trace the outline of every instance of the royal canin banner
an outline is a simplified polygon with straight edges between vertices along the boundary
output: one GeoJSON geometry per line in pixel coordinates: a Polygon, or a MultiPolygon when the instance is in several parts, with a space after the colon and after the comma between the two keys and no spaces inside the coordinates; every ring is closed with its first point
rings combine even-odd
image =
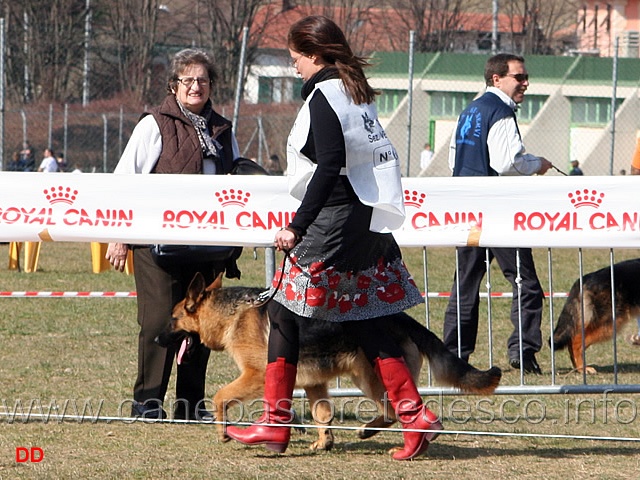
{"type": "MultiPolygon", "coordinates": [[[[178,175],[138,175],[1,172],[0,177],[0,241],[49,241],[200,244],[271,246],[276,231],[288,224],[294,216],[299,203],[288,194],[286,177],[178,175]]],[[[458,177],[406,178],[402,180],[405,202],[406,218],[403,226],[393,234],[401,246],[491,246],[615,248],[636,248],[640,246],[640,177],[623,176],[458,177]]]]}

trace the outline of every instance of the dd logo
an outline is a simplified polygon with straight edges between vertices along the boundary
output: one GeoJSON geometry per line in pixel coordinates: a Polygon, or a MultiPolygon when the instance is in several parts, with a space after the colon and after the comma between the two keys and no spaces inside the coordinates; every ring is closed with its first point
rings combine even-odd
{"type": "Polygon", "coordinates": [[[42,448],[38,447],[33,447],[29,448],[25,447],[16,447],[16,462],[19,463],[31,462],[32,463],[37,463],[41,462],[44,458],[44,452],[42,448]]]}

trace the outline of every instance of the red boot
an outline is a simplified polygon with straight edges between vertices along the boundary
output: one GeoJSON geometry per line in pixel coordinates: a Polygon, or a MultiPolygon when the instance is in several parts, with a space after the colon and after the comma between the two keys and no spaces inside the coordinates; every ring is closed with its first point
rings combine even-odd
{"type": "Polygon", "coordinates": [[[297,366],[286,363],[284,358],[278,357],[276,361],[267,365],[265,375],[264,407],[265,411],[255,424],[245,429],[231,426],[226,427],[226,434],[233,439],[248,445],[257,445],[264,444],[266,448],[280,453],[284,452],[288,446],[290,435],[290,427],[270,426],[261,424],[289,424],[293,419],[293,413],[291,409],[292,396],[296,378],[297,366]]]}
{"type": "Polygon", "coordinates": [[[424,406],[409,370],[402,358],[390,358],[384,359],[376,358],[375,363],[375,370],[382,381],[387,391],[389,399],[398,419],[401,423],[404,429],[422,431],[403,431],[404,448],[392,454],[395,460],[410,460],[426,451],[430,442],[436,439],[443,427],[436,415],[424,406]]]}

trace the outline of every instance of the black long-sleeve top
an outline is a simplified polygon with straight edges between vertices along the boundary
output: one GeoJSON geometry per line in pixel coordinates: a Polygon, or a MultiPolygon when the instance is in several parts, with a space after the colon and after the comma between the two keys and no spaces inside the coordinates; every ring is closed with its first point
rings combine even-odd
{"type": "MultiPolygon", "coordinates": [[[[324,206],[331,206],[349,203],[358,198],[346,175],[340,175],[340,170],[346,166],[346,152],[344,136],[340,122],[337,115],[324,95],[320,90],[316,90],[309,103],[310,119],[310,127],[307,140],[301,151],[305,156],[318,165],[308,185],[303,199],[289,227],[303,236],[324,206]]],[[[331,67],[327,67],[316,74],[303,85],[302,91],[303,99],[307,98],[318,82],[338,77],[337,71],[331,67]]]]}

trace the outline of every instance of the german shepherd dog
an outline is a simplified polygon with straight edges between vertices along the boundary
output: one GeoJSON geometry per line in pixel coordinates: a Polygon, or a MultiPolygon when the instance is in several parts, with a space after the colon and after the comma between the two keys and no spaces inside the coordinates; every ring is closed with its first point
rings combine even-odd
{"type": "MultiPolygon", "coordinates": [[[[596,374],[595,368],[583,364],[583,324],[584,326],[584,349],[591,345],[611,339],[614,333],[613,326],[612,292],[611,283],[611,267],[605,267],[599,270],[584,275],[582,280],[583,295],[580,291],[580,278],[573,284],[551,339],[556,350],[567,348],[574,368],[581,373],[596,374]],[[581,321],[584,310],[584,323],[581,321]]],[[[615,300],[615,311],[616,333],[626,323],[640,315],[640,259],[633,259],[614,264],[613,269],[615,300]]]]}
{"type": "MultiPolygon", "coordinates": [[[[206,288],[203,276],[197,274],[191,282],[185,299],[174,307],[172,320],[168,329],[158,340],[161,345],[176,340],[176,335],[197,334],[204,345],[215,351],[227,351],[241,371],[239,377],[219,390],[213,398],[219,437],[223,441],[229,441],[224,432],[227,407],[231,404],[262,397],[267,357],[269,321],[264,302],[258,298],[264,289],[241,287],[221,288],[221,276],[206,288]]],[[[297,375],[297,386],[304,389],[310,403],[314,420],[317,425],[330,425],[332,413],[328,401],[328,383],[341,375],[347,375],[365,395],[376,402],[381,412],[388,403],[383,401],[385,390],[371,365],[352,339],[345,336],[339,323],[320,321],[300,322],[300,351],[297,375]]],[[[403,349],[405,360],[413,376],[417,380],[424,356],[428,358],[435,378],[441,383],[469,392],[485,395],[493,393],[501,378],[501,371],[496,366],[484,372],[478,370],[449,352],[435,335],[408,315],[401,313],[388,323],[388,334],[394,338],[403,349]]],[[[359,438],[368,438],[378,433],[376,429],[391,426],[395,421],[395,414],[389,410],[358,430],[359,438]]],[[[331,450],[334,439],[330,428],[318,428],[319,439],[311,445],[312,449],[331,450]]]]}

